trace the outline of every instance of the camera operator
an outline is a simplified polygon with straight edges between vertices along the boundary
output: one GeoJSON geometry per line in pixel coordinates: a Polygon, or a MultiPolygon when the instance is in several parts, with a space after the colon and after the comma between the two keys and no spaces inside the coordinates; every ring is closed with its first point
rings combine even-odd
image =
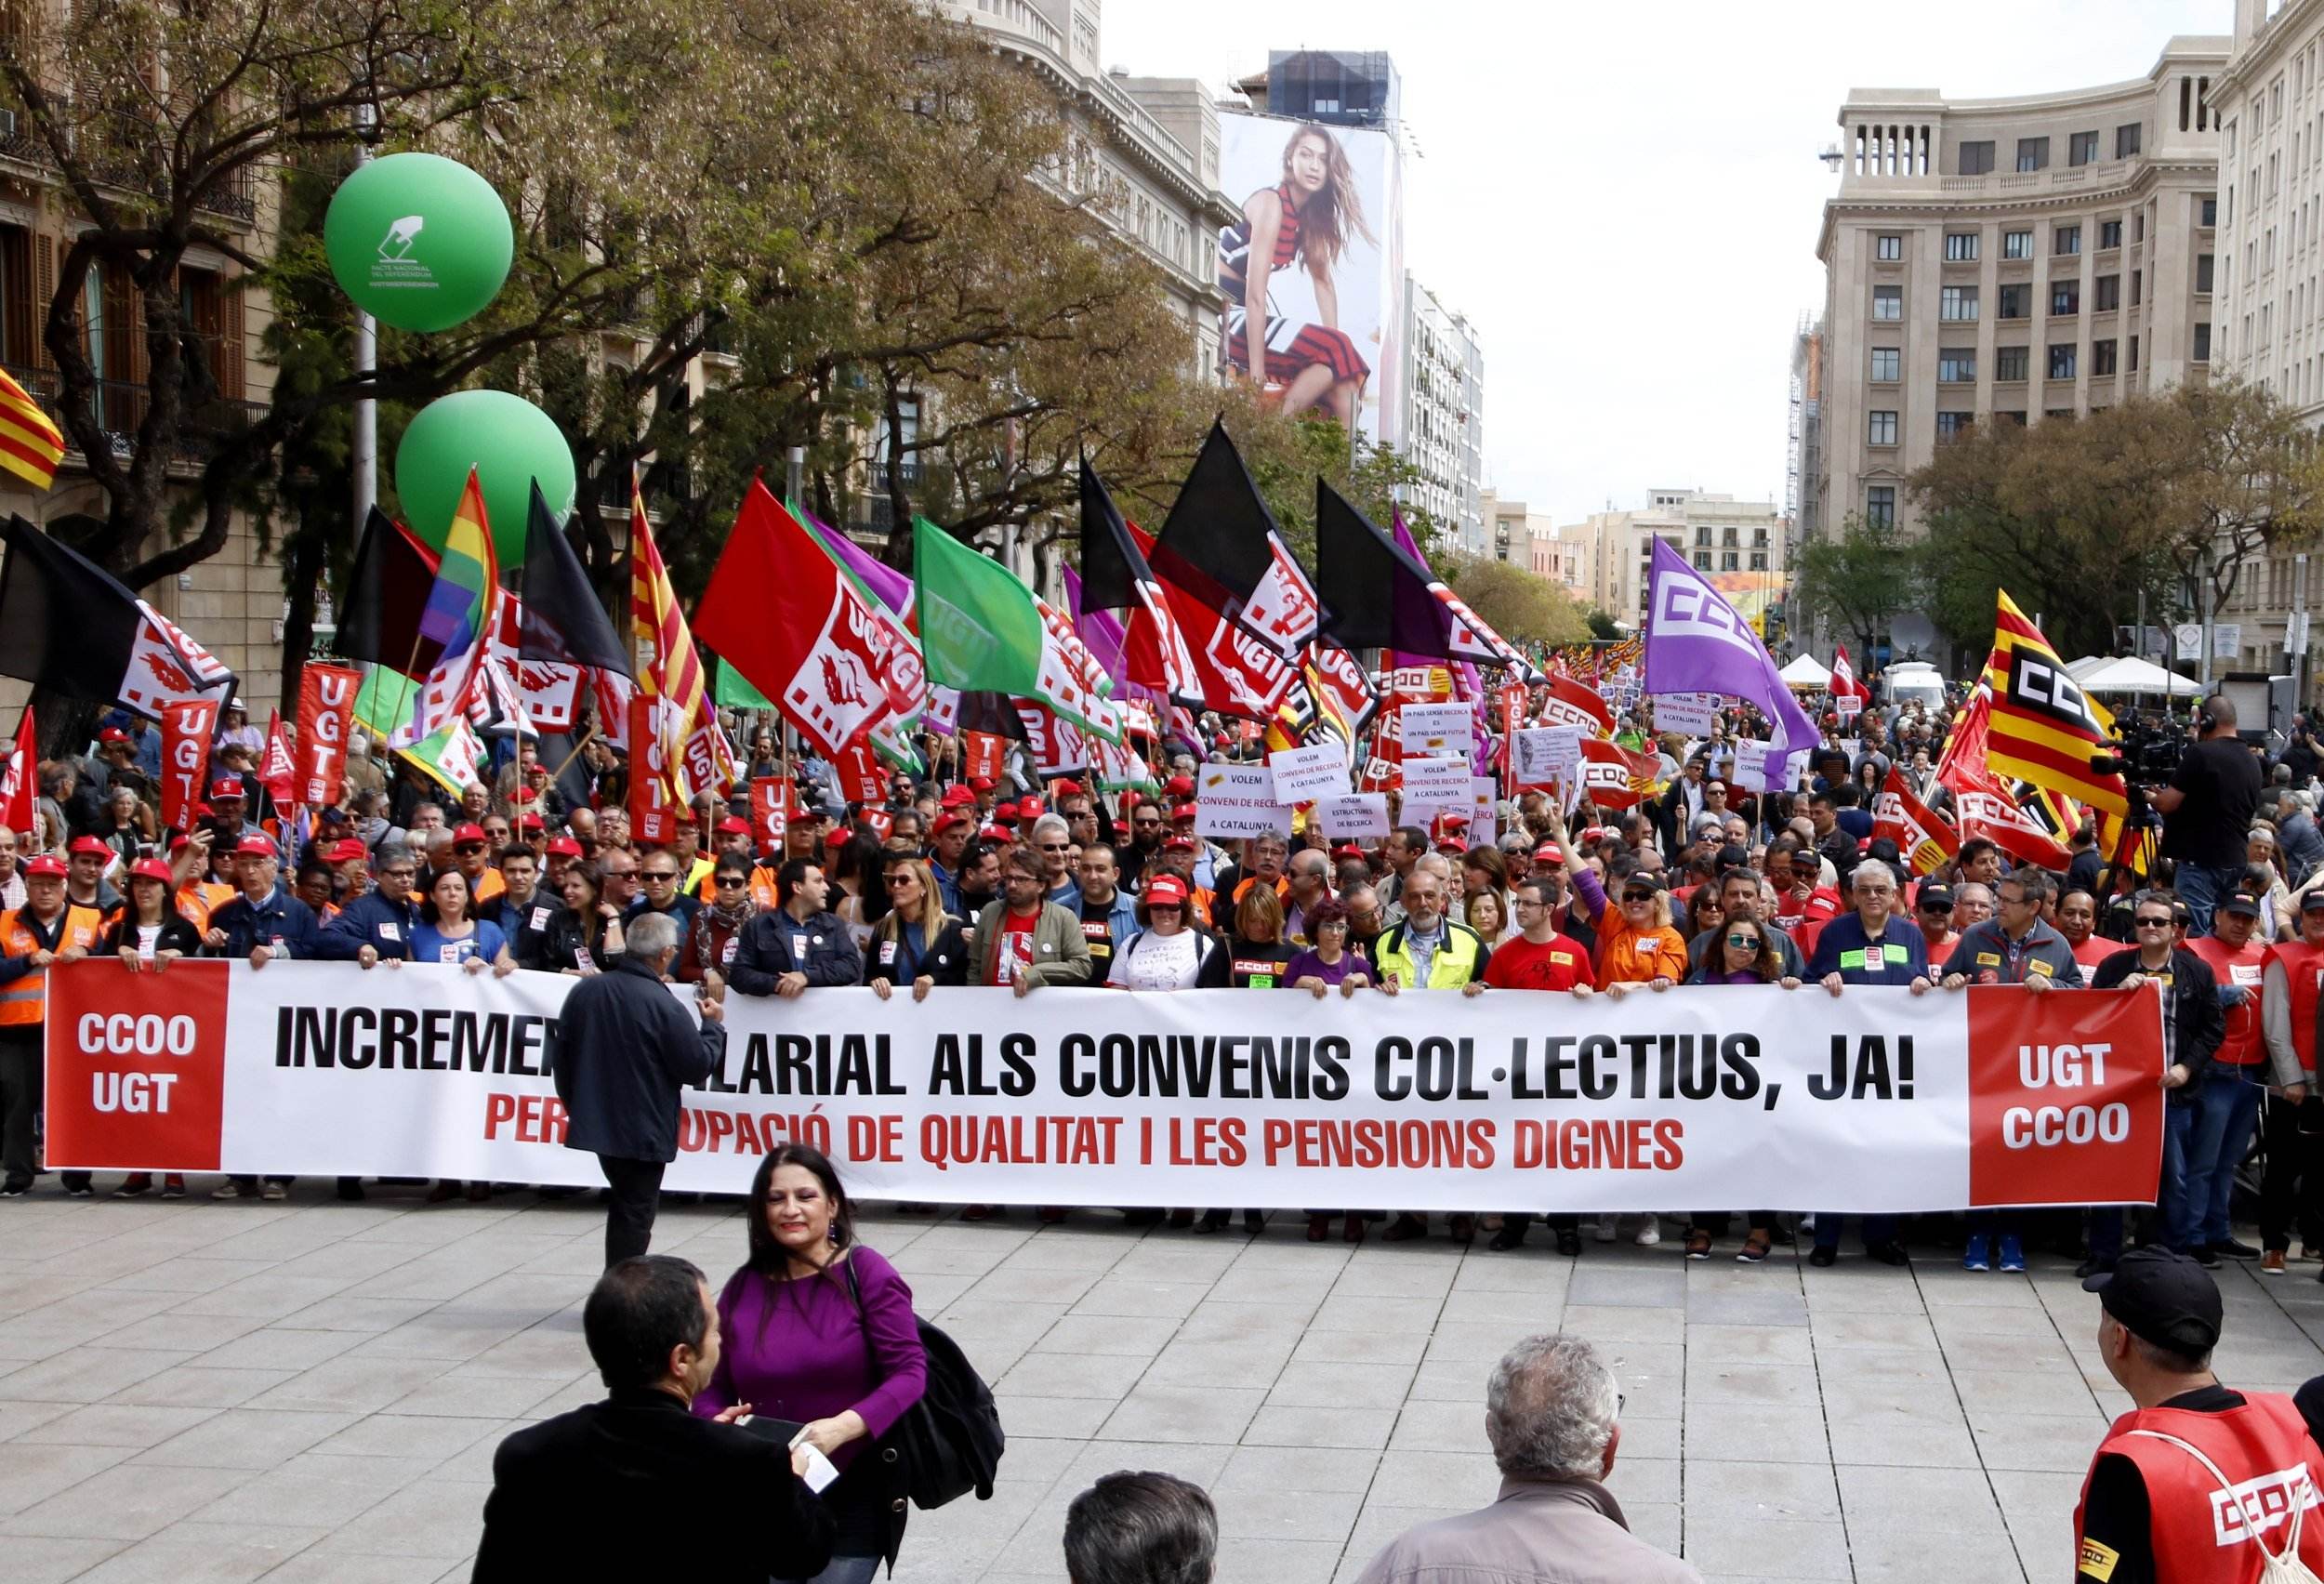
{"type": "Polygon", "coordinates": [[[2151,805],[2164,816],[2160,854],[2175,861],[2175,890],[2193,914],[2192,934],[2210,934],[2214,904],[2234,890],[2243,876],[2246,861],[2246,833],[2258,810],[2263,788],[2258,759],[2236,737],[2237,719],[2233,702],[2222,694],[2204,699],[2196,717],[2197,739],[2187,746],[2169,785],[2152,791],[2151,805]]]}

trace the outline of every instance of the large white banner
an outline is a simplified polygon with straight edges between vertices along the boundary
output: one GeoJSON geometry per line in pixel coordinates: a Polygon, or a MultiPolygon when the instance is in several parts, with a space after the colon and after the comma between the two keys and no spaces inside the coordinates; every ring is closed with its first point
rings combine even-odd
{"type": "MultiPolygon", "coordinates": [[[[921,1003],[855,989],[815,989],[790,1002],[730,995],[724,1069],[686,1099],[671,1188],[739,1192],[771,1143],[802,1138],[831,1153],[858,1195],[938,1201],[1571,1210],[1750,1207],[1882,1212],[1987,1205],[2151,1201],[2159,1160],[2161,1038],[2155,992],[1855,989],[1840,997],[1769,986],[1638,991],[1623,1000],[1523,991],[1312,997],[1301,991],[935,990],[921,1003]]],[[[595,1159],[561,1146],[565,1118],[551,1078],[570,977],[522,972],[501,981],[447,967],[192,962],[138,975],[101,958],[53,971],[48,1001],[49,1162],[59,1167],[415,1176],[584,1185],[601,1181],[595,1159]]]]}

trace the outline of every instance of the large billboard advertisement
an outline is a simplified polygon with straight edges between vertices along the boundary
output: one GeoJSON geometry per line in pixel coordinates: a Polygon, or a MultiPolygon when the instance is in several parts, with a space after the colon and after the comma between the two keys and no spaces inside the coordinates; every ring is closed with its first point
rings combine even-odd
{"type": "Polygon", "coordinates": [[[1221,184],[1243,215],[1219,236],[1219,283],[1226,302],[1220,343],[1224,376],[1257,380],[1289,411],[1335,416],[1379,444],[1397,444],[1402,403],[1403,252],[1399,149],[1388,132],[1259,114],[1223,112],[1221,116],[1221,184]],[[1246,332],[1254,322],[1265,327],[1256,338],[1246,332]]]}

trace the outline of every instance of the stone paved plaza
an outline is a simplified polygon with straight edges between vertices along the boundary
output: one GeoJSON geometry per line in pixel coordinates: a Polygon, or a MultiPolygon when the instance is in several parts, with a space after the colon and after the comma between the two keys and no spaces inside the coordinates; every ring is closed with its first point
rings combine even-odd
{"type": "MultiPolygon", "coordinates": [[[[1763,1267],[1684,1262],[1671,1235],[1657,1249],[1590,1245],[1578,1263],[1556,1258],[1542,1233],[1514,1255],[1449,1245],[1305,1244],[1301,1218],[1278,1216],[1262,1237],[1128,1228],[1101,1211],[1045,1228],[1024,1212],[981,1225],[871,1216],[863,1227],[997,1386],[1010,1442],[996,1498],[913,1517],[899,1579],[1059,1579],[1064,1507],[1095,1475],[1122,1467],[1169,1470],[1208,1486],[1222,1516],[1222,1580],[1308,1584],[1353,1577],[1381,1541],[1410,1524],[1489,1500],[1498,1481],[1482,1436],[1482,1387],[1491,1361],[1522,1332],[1576,1329],[1609,1348],[1628,1399],[1616,1488],[1638,1530],[1720,1580],[2060,1578],[2070,1569],[2069,1513],[2091,1447],[2120,1400],[2092,1355],[2095,1306],[2054,1259],[2027,1277],[1966,1274],[1951,1264],[1812,1270],[1785,1249],[1763,1267]]],[[[422,1206],[414,1188],[344,1206],[308,1183],[285,1205],[188,1201],[65,1201],[47,1180],[33,1198],[0,1205],[0,1570],[7,1582],[269,1580],[376,1584],[466,1578],[496,1441],[512,1428],[600,1395],[579,1335],[579,1302],[598,1269],[601,1211],[513,1192],[484,1205],[422,1206]]],[[[2324,1288],[2299,1264],[2283,1279],[2229,1268],[2221,1374],[2233,1384],[2285,1390],[2324,1368],[2324,1288]]],[[[665,1210],[657,1248],[687,1255],[721,1281],[743,1248],[731,1206],[665,1210]]]]}

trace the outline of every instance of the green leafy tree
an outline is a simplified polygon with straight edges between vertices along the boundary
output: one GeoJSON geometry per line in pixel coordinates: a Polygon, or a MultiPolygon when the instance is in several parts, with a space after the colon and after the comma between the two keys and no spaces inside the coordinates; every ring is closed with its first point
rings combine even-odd
{"type": "Polygon", "coordinates": [[[1802,552],[1796,594],[1801,606],[1823,615],[1850,637],[1865,656],[1873,653],[1895,614],[1914,603],[1917,558],[1895,525],[1869,521],[1851,514],[1837,535],[1812,540],[1802,552]]]}
{"type": "Polygon", "coordinates": [[[1445,580],[1476,614],[1513,644],[1556,644],[1577,643],[1591,637],[1592,627],[1585,613],[1560,587],[1519,565],[1493,558],[1462,555],[1449,558],[1441,570],[1445,580]]]}

